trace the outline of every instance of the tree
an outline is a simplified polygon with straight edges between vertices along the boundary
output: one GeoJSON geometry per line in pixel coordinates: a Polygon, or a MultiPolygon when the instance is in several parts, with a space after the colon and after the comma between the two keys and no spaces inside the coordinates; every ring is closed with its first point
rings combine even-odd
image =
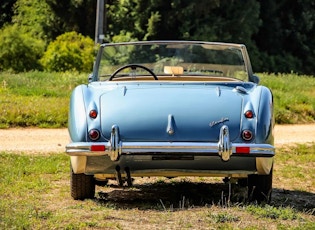
{"type": "Polygon", "coordinates": [[[119,34],[122,36],[121,31],[130,36],[128,37],[138,40],[175,40],[179,39],[188,40],[195,40],[216,41],[242,43],[246,45],[251,51],[253,60],[258,60],[258,52],[255,43],[252,38],[254,34],[258,32],[261,21],[259,17],[260,9],[260,4],[255,0],[242,1],[214,0],[203,0],[197,1],[183,0],[171,1],[153,0],[149,1],[145,0],[122,0],[110,2],[107,6],[108,18],[108,37],[112,37],[119,34]]]}
{"type": "Polygon", "coordinates": [[[11,22],[12,17],[14,13],[13,7],[16,1],[17,0],[2,0],[0,6],[0,28],[4,26],[4,24],[11,22]]]}
{"type": "Polygon", "coordinates": [[[45,2],[45,0],[17,0],[14,5],[13,11],[12,22],[7,24],[1,28],[0,35],[0,58],[1,56],[0,67],[1,70],[10,69],[19,72],[37,69],[42,69],[39,61],[45,49],[46,43],[49,39],[49,29],[51,25],[51,17],[48,5],[45,2]]]}
{"type": "Polygon", "coordinates": [[[120,0],[108,6],[109,27],[108,31],[110,36],[119,34],[120,30],[131,32],[138,40],[149,39],[185,39],[213,41],[221,41],[246,43],[252,45],[252,35],[257,32],[260,24],[259,15],[259,3],[255,0],[246,1],[246,7],[244,7],[244,1],[210,0],[202,0],[198,1],[183,0],[171,1],[153,0],[149,1],[143,0],[120,0]]]}
{"type": "Polygon", "coordinates": [[[315,74],[315,3],[311,0],[286,0],[278,1],[266,0],[261,2],[261,18],[263,23],[258,33],[254,38],[261,53],[264,57],[261,63],[260,69],[267,72],[288,72],[292,71],[300,73],[311,74],[315,74]]]}
{"type": "Polygon", "coordinates": [[[53,38],[65,32],[75,31],[82,34],[82,35],[89,36],[93,38],[95,34],[96,4],[96,0],[61,0],[63,1],[55,0],[45,0],[48,5],[52,11],[55,18],[54,23],[55,31],[53,35],[53,38]]]}
{"type": "Polygon", "coordinates": [[[49,45],[41,60],[41,62],[45,70],[50,71],[56,71],[60,72],[69,70],[72,71],[74,70],[82,72],[89,72],[92,70],[95,53],[94,47],[94,41],[90,38],[77,33],[73,31],[74,32],[67,32],[57,37],[57,39],[49,44],[49,45]]]}
{"type": "MultiPolygon", "coordinates": [[[[244,43],[249,51],[255,71],[272,72],[293,72],[311,74],[315,74],[315,2],[311,0],[281,0],[277,1],[267,0],[262,1],[256,0],[201,0],[197,1],[183,0],[164,1],[160,0],[106,0],[106,26],[105,33],[107,41],[154,40],[199,40],[244,43]]],[[[18,26],[19,31],[44,41],[44,46],[61,34],[72,31],[94,38],[95,32],[96,0],[2,0],[0,8],[0,27],[7,27],[10,23],[18,26]]]]}
{"type": "Polygon", "coordinates": [[[263,1],[253,0],[228,0],[202,0],[198,1],[182,0],[169,1],[155,0],[108,0],[107,10],[108,14],[108,35],[110,41],[113,36],[128,34],[129,39],[142,40],[169,40],[178,39],[232,42],[245,44],[250,52],[253,65],[256,71],[280,72],[293,72],[315,74],[315,26],[315,3],[311,0],[283,0],[277,1],[267,0],[263,1]]]}
{"type": "Polygon", "coordinates": [[[35,37],[42,40],[46,41],[50,41],[54,32],[54,17],[52,12],[47,4],[45,0],[17,0],[14,10],[14,15],[11,21],[16,25],[21,28],[26,32],[31,34],[35,37]]]}
{"type": "Polygon", "coordinates": [[[44,41],[34,38],[31,34],[24,31],[16,25],[10,25],[3,28],[0,33],[0,71],[5,70],[12,70],[16,72],[21,72],[38,69],[41,69],[41,64],[40,66],[39,60],[42,55],[44,51],[44,41]]]}

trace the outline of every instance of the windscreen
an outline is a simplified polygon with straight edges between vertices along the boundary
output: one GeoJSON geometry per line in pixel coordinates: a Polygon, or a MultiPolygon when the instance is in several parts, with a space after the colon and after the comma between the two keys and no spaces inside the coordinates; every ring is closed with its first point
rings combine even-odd
{"type": "MultiPolygon", "coordinates": [[[[222,77],[233,78],[244,81],[248,81],[248,76],[241,48],[232,45],[189,43],[145,43],[135,44],[132,43],[128,44],[117,44],[105,45],[102,50],[101,57],[98,68],[98,79],[107,79],[118,69],[126,65],[133,64],[142,65],[153,71],[156,76],[164,76],[173,75],[195,77],[222,77]]],[[[137,74],[147,75],[149,74],[145,69],[137,70],[137,74]]],[[[118,73],[118,76],[127,74],[131,70],[125,70],[118,73]]]]}

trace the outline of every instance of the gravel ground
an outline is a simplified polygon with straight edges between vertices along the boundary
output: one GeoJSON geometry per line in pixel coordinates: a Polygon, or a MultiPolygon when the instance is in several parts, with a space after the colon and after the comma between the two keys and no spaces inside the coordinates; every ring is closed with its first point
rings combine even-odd
{"type": "MultiPolygon", "coordinates": [[[[18,128],[16,129],[0,129],[0,151],[20,152],[35,153],[59,153],[65,151],[65,145],[70,141],[69,135],[67,129],[50,129],[28,128],[18,128]]],[[[290,144],[299,143],[315,142],[315,124],[305,124],[301,125],[275,125],[275,145],[278,146],[290,144]]]]}

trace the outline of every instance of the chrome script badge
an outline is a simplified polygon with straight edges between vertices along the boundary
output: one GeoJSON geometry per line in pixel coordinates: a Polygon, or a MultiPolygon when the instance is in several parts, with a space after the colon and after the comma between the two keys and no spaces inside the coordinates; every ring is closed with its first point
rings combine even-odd
{"type": "Polygon", "coordinates": [[[221,119],[217,121],[213,121],[209,123],[209,126],[212,127],[218,124],[223,123],[230,120],[228,119],[230,118],[221,118],[221,119]]]}

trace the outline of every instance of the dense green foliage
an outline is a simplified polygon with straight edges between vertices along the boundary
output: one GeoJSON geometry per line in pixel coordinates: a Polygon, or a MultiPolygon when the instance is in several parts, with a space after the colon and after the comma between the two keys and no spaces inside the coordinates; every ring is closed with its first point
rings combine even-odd
{"type": "Polygon", "coordinates": [[[63,30],[60,22],[60,18],[55,13],[49,4],[43,0],[18,0],[12,9],[14,13],[11,19],[11,24],[4,25],[0,30],[0,70],[12,70],[16,72],[20,72],[34,70],[64,71],[68,70],[85,71],[91,71],[94,58],[94,42],[90,37],[86,37],[75,32],[76,27],[70,27],[63,30]],[[73,30],[73,32],[65,32],[73,30]]]}
{"type": "Polygon", "coordinates": [[[11,21],[12,17],[14,13],[13,10],[13,6],[15,2],[16,1],[8,0],[2,0],[0,6],[0,28],[6,23],[11,21]]]}
{"type": "MultiPolygon", "coordinates": [[[[167,39],[175,39],[218,41],[244,43],[248,48],[255,72],[295,73],[313,75],[315,74],[315,26],[315,2],[311,0],[288,0],[278,1],[266,0],[262,1],[256,0],[243,1],[209,0],[192,1],[188,0],[165,1],[129,0],[106,0],[104,24],[106,41],[148,40],[167,39]]],[[[22,33],[26,32],[43,40],[47,45],[58,36],[70,31],[75,31],[85,36],[94,37],[96,4],[96,0],[4,0],[0,7],[0,35],[4,28],[16,23],[22,33]]]]}
{"type": "Polygon", "coordinates": [[[251,38],[258,30],[260,24],[259,15],[259,3],[255,0],[251,0],[246,2],[247,7],[244,7],[244,1],[213,1],[206,0],[194,1],[156,1],[133,0],[129,1],[119,1],[119,4],[114,2],[109,4],[108,15],[108,32],[110,36],[121,34],[121,31],[130,32],[135,39],[142,40],[174,40],[178,39],[191,40],[220,41],[244,43],[251,48],[255,47],[254,42],[251,38]]]}
{"type": "Polygon", "coordinates": [[[27,32],[23,33],[18,26],[14,25],[13,26],[4,28],[1,32],[0,37],[0,71],[10,69],[19,72],[27,71],[35,69],[41,69],[41,64],[40,66],[39,60],[42,55],[44,51],[44,43],[42,40],[34,38],[31,34],[27,32]]]}
{"type": "Polygon", "coordinates": [[[48,5],[50,10],[52,11],[55,18],[54,23],[54,29],[55,29],[52,39],[65,32],[70,31],[76,31],[86,36],[88,36],[94,39],[95,24],[96,0],[61,0],[63,1],[57,0],[42,0],[48,5]]]}
{"type": "Polygon", "coordinates": [[[49,7],[45,1],[41,0],[17,0],[14,10],[14,15],[11,21],[21,29],[24,30],[19,32],[26,32],[39,39],[41,39],[46,42],[53,40],[52,36],[55,29],[55,19],[53,11],[49,7]]]}
{"type": "MultiPolygon", "coordinates": [[[[58,73],[30,72],[21,74],[0,73],[0,128],[37,126],[38,127],[66,127],[67,125],[69,100],[71,92],[75,86],[87,82],[89,74],[72,72],[58,73]]],[[[268,74],[260,74],[262,84],[267,86],[274,92],[275,114],[276,123],[281,124],[290,124],[315,122],[315,78],[307,76],[299,76],[295,74],[284,74],[280,75],[268,74]]]]}
{"type": "Polygon", "coordinates": [[[315,71],[315,2],[312,0],[289,0],[281,1],[265,0],[263,1],[259,1],[261,5],[260,16],[262,24],[257,34],[253,36],[261,56],[260,63],[255,62],[256,70],[270,72],[287,72],[291,70],[296,72],[314,75],[315,71]]]}
{"type": "Polygon", "coordinates": [[[82,72],[87,72],[91,70],[93,65],[94,55],[95,57],[94,43],[92,39],[81,35],[74,32],[69,32],[64,34],[57,37],[55,41],[51,42],[48,47],[41,60],[41,62],[45,70],[50,71],[56,71],[61,72],[71,70],[69,71],[76,70],[82,72]]]}

